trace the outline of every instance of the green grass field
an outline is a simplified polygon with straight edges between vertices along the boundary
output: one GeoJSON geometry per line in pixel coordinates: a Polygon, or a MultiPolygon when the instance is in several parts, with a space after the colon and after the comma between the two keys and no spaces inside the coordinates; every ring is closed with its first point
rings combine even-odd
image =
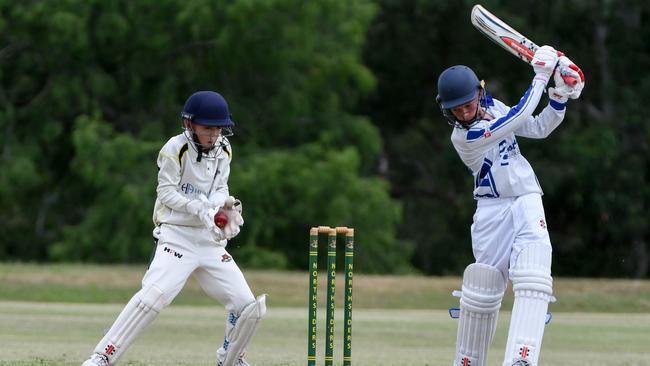
{"type": "MultiPolygon", "coordinates": [[[[78,366],[86,357],[133,293],[138,289],[144,266],[30,265],[0,264],[0,365],[78,366]]],[[[448,318],[446,308],[458,304],[449,294],[459,283],[461,279],[408,276],[367,276],[356,274],[354,283],[353,366],[384,365],[450,365],[453,357],[457,321],[448,318]]],[[[556,283],[557,303],[551,305],[554,317],[545,334],[541,365],[650,366],[650,281],[575,280],[559,279],[556,283]]],[[[201,293],[192,280],[185,291],[157,319],[126,353],[122,365],[214,365],[214,351],[223,338],[224,310],[201,293]]],[[[247,275],[255,292],[269,292],[269,312],[250,349],[248,360],[256,366],[302,365],[306,363],[307,313],[306,309],[307,275],[302,273],[264,272],[248,271],[247,275]]],[[[506,302],[491,352],[490,366],[501,365],[509,316],[510,305],[506,302]]],[[[335,365],[341,365],[341,312],[338,312],[336,334],[335,365]]],[[[324,332],[324,313],[319,313],[320,337],[324,332]]],[[[322,362],[322,346],[319,350],[319,366],[322,362]]]]}

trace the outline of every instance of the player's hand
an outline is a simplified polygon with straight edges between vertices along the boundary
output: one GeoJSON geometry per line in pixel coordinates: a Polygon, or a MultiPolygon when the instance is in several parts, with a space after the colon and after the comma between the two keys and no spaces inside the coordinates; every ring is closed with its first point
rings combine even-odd
{"type": "Polygon", "coordinates": [[[200,213],[210,208],[211,208],[211,204],[208,202],[201,199],[196,199],[188,202],[185,207],[187,212],[194,215],[199,216],[200,213]]]}
{"type": "Polygon", "coordinates": [[[211,207],[215,207],[217,208],[221,207],[225,205],[225,201],[229,198],[228,197],[227,195],[221,192],[212,192],[209,198],[205,197],[205,195],[201,194],[200,199],[204,200],[207,202],[209,202],[211,207]]]}
{"type": "MultiPolygon", "coordinates": [[[[226,233],[226,229],[227,225],[222,229],[217,226],[213,220],[219,209],[218,207],[213,207],[213,203],[204,196],[202,195],[199,199],[188,202],[186,206],[187,212],[197,216],[212,235],[212,238],[216,241],[221,241],[231,238],[226,233]]],[[[234,206],[234,196],[231,204],[229,205],[234,206]]],[[[231,221],[230,216],[227,221],[231,221]]],[[[231,237],[238,234],[238,233],[233,235],[231,237]]]]}
{"type": "Polygon", "coordinates": [[[225,228],[223,229],[221,229],[215,225],[210,231],[211,234],[215,241],[219,242],[220,241],[228,239],[226,234],[225,232],[225,228]]]}
{"type": "Polygon", "coordinates": [[[231,196],[225,201],[224,208],[225,212],[229,220],[223,230],[227,239],[231,239],[238,235],[241,230],[241,226],[243,226],[244,222],[242,215],[243,210],[243,206],[240,200],[231,196]]]}
{"type": "Polygon", "coordinates": [[[214,218],[218,210],[214,208],[205,208],[207,209],[202,209],[197,215],[201,221],[207,229],[212,230],[217,227],[215,223],[214,218]]]}
{"type": "Polygon", "coordinates": [[[581,69],[565,56],[559,57],[558,66],[553,75],[555,85],[555,89],[566,95],[571,99],[578,99],[585,84],[585,78],[581,69]],[[573,78],[578,82],[574,85],[568,85],[565,80],[567,77],[573,78]]]}
{"type": "Polygon", "coordinates": [[[535,74],[534,80],[539,80],[547,84],[553,72],[558,61],[558,57],[557,52],[553,47],[545,45],[539,48],[534,55],[533,59],[531,61],[535,74]]]}
{"type": "Polygon", "coordinates": [[[228,238],[225,232],[225,226],[223,229],[218,227],[215,222],[215,216],[219,210],[215,208],[210,208],[201,211],[198,216],[201,221],[209,231],[215,241],[219,242],[228,238]]]}
{"type": "Polygon", "coordinates": [[[549,99],[550,99],[557,102],[565,105],[569,98],[567,94],[564,91],[557,88],[550,87],[548,90],[549,99]]]}

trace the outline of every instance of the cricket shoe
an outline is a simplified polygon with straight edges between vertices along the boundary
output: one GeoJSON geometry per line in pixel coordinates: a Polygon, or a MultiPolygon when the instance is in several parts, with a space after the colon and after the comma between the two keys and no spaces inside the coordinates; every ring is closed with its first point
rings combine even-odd
{"type": "Polygon", "coordinates": [[[97,353],[92,354],[89,359],[84,362],[83,362],[82,366],[110,366],[109,360],[107,356],[97,353]]]}

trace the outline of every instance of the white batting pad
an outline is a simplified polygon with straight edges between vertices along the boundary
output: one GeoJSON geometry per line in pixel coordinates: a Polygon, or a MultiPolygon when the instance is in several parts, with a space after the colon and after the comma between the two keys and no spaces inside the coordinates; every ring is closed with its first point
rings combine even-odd
{"type": "Polygon", "coordinates": [[[222,366],[234,366],[241,356],[254,334],[260,322],[266,313],[266,306],[265,302],[267,294],[259,295],[256,300],[248,305],[242,310],[241,315],[237,318],[235,326],[231,329],[226,338],[225,342],[227,354],[222,366]]]}
{"type": "Polygon", "coordinates": [[[514,301],[503,366],[522,365],[537,366],[539,355],[541,347],[548,304],[552,297],[551,256],[552,250],[549,244],[532,244],[522,250],[518,257],[514,266],[510,271],[510,277],[513,283],[514,301]]]}
{"type": "Polygon", "coordinates": [[[454,366],[487,366],[487,353],[496,329],[498,314],[505,291],[505,280],[500,270],[492,266],[478,263],[472,263],[464,270],[463,283],[460,304],[460,310],[454,366]]]}
{"type": "Polygon", "coordinates": [[[157,287],[152,285],[142,289],[132,297],[104,337],[98,344],[95,349],[95,353],[103,354],[107,356],[111,365],[115,365],[123,353],[132,343],[142,330],[155,319],[164,306],[163,303],[163,292],[157,287]]]}

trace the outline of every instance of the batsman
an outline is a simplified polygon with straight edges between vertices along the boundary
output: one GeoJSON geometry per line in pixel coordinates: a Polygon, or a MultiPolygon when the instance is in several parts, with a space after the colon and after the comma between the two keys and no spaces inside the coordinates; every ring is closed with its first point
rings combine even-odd
{"type": "Polygon", "coordinates": [[[548,304],[553,298],[553,284],[551,274],[552,249],[542,202],[542,189],[531,166],[521,153],[516,137],[543,139],[559,126],[564,118],[568,99],[578,99],[584,85],[584,75],[568,58],[549,46],[542,46],[535,52],[532,62],[534,77],[518,103],[511,107],[488,95],[485,85],[469,67],[461,65],[452,66],[442,72],[438,79],[438,94],[436,99],[443,115],[454,128],[451,135],[451,141],[460,158],[472,174],[474,185],[473,195],[477,203],[471,230],[472,247],[475,263],[470,264],[464,271],[460,301],[460,315],[456,344],[454,366],[486,366],[489,348],[496,330],[498,316],[508,279],[515,295],[503,365],[508,366],[538,365],[548,304]],[[538,115],[533,115],[545,92],[550,79],[554,81],[554,87],[548,87],[549,102],[538,115]],[[570,87],[563,82],[568,74],[580,81],[570,87]]]}
{"type": "Polygon", "coordinates": [[[96,346],[93,353],[81,366],[114,366],[138,336],[181,291],[190,275],[194,276],[205,293],[223,304],[227,312],[224,343],[216,351],[216,366],[249,366],[244,357],[245,350],[266,312],[265,294],[255,298],[240,269],[226,249],[227,242],[238,234],[243,223],[241,202],[230,195],[228,185],[232,148],[227,137],[231,135],[233,123],[226,100],[216,91],[198,91],[188,98],[181,114],[183,132],[170,138],[160,151],[157,159],[158,171],[157,197],[153,212],[155,253],[142,281],[142,287],[126,305],[111,327],[96,346]],[[226,216],[215,219],[217,212],[224,212],[226,216]]]}

